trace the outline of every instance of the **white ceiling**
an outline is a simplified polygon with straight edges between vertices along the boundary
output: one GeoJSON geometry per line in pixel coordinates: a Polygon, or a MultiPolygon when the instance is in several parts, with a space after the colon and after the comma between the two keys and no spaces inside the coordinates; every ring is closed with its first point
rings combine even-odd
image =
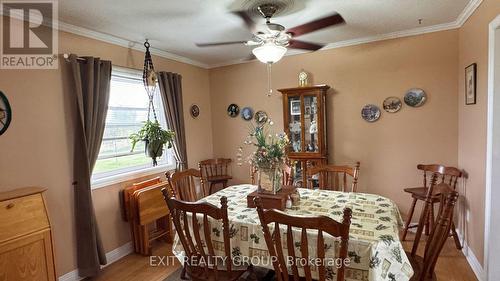
{"type": "MultiPolygon", "coordinates": [[[[251,48],[243,45],[236,45],[200,48],[194,43],[242,40],[249,40],[251,35],[239,18],[228,12],[238,10],[260,0],[87,0],[59,0],[59,20],[65,23],[136,42],[143,42],[147,37],[154,48],[212,66],[239,60],[249,55],[251,48]]],[[[470,0],[278,0],[292,3],[291,8],[271,20],[290,28],[338,11],[348,23],[342,26],[326,28],[297,38],[301,40],[328,44],[419,28],[455,22],[470,0]],[[419,19],[423,20],[419,26],[419,19]]],[[[262,18],[255,17],[255,22],[264,23],[262,18]]]]}

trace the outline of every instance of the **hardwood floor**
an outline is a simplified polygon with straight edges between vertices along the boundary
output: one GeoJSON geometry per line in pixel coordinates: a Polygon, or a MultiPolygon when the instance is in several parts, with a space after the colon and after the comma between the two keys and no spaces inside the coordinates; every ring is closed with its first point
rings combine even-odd
{"type": "MultiPolygon", "coordinates": [[[[175,260],[173,265],[163,266],[163,265],[154,267],[150,265],[150,258],[135,254],[131,254],[103,269],[102,274],[93,280],[120,281],[162,281],[180,266],[179,262],[174,259],[169,260],[171,261],[175,260]]],[[[437,263],[436,271],[437,279],[445,281],[475,281],[477,280],[462,252],[456,249],[452,238],[450,238],[445,245],[437,263]]],[[[171,255],[171,245],[159,242],[154,245],[153,256],[167,256],[171,255]]],[[[411,250],[413,234],[409,233],[406,242],[402,243],[407,251],[411,250]]],[[[425,243],[420,243],[420,251],[423,251],[425,243]]],[[[159,259],[155,259],[156,264],[160,263],[159,259]]],[[[165,264],[168,261],[164,260],[165,264]]],[[[419,255],[423,254],[419,252],[419,255]]]]}

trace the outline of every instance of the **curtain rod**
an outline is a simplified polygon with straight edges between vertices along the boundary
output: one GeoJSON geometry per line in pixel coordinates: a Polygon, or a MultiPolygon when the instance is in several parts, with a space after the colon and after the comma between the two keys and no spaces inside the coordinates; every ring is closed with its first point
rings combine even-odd
{"type": "MultiPolygon", "coordinates": [[[[63,56],[66,61],[69,61],[70,54],[64,53],[63,56]]],[[[85,59],[80,57],[77,57],[77,60],[81,61],[85,61],[85,59]]]]}

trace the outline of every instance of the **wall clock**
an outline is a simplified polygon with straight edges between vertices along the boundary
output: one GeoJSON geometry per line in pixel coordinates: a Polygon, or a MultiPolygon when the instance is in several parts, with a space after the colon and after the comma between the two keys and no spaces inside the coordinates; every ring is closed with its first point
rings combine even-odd
{"type": "Polygon", "coordinates": [[[11,108],[6,96],[0,90],[0,135],[2,135],[8,128],[10,124],[12,117],[12,113],[11,108]]]}

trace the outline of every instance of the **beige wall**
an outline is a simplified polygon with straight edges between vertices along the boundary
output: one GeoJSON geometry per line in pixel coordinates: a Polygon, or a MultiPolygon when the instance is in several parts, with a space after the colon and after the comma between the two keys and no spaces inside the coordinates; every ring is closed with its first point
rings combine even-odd
{"type": "MultiPolygon", "coordinates": [[[[48,187],[47,197],[55,238],[57,267],[59,275],[75,270],[76,266],[72,183],[72,164],[73,134],[72,121],[69,115],[66,95],[71,94],[64,91],[66,86],[62,83],[65,70],[0,70],[0,88],[8,97],[13,110],[13,120],[8,131],[0,137],[0,191],[17,187],[32,185],[48,187]]],[[[211,119],[208,70],[154,56],[155,69],[180,73],[183,77],[184,106],[187,135],[188,155],[190,166],[195,166],[198,161],[212,156],[211,119]],[[201,115],[196,121],[189,116],[188,108],[193,103],[200,105],[201,115]]],[[[118,191],[129,183],[124,183],[99,189],[93,192],[96,213],[106,251],[110,251],[130,241],[129,231],[126,223],[121,222],[118,191]]],[[[94,40],[66,33],[60,33],[59,53],[75,53],[79,55],[91,55],[110,60],[116,65],[133,68],[141,69],[143,64],[143,53],[94,40]]]]}
{"type": "MultiPolygon", "coordinates": [[[[457,80],[458,34],[457,30],[448,31],[329,50],[295,56],[286,57],[273,67],[273,88],[293,87],[297,85],[297,74],[303,68],[313,74],[315,83],[327,83],[334,89],[328,93],[327,109],[330,161],[336,163],[352,163],[357,160],[361,161],[360,191],[380,194],[395,200],[405,215],[411,203],[410,196],[403,192],[403,188],[421,185],[421,176],[415,168],[418,163],[441,163],[457,166],[457,80]],[[379,122],[368,123],[361,119],[360,112],[363,105],[371,103],[381,106],[382,101],[389,96],[403,97],[405,91],[413,87],[424,88],[430,98],[422,108],[403,107],[396,115],[383,112],[379,122]]],[[[210,71],[210,85],[213,119],[214,155],[235,158],[237,148],[242,145],[249,124],[239,118],[229,118],[226,113],[227,106],[231,103],[266,111],[276,122],[275,128],[278,132],[283,130],[281,94],[277,93],[271,98],[266,97],[267,84],[265,66],[257,62],[218,68],[210,71]]],[[[234,164],[233,169],[236,182],[244,182],[249,180],[248,165],[239,168],[234,164]]]]}
{"type": "Polygon", "coordinates": [[[459,166],[465,169],[470,174],[465,189],[467,200],[467,206],[470,211],[468,227],[466,233],[467,240],[475,255],[481,263],[483,263],[484,243],[484,209],[485,187],[486,144],[487,110],[488,44],[488,25],[500,12],[500,1],[494,0],[484,0],[477,10],[459,30],[459,49],[458,82],[459,92],[458,99],[459,122],[458,156],[459,166]],[[473,63],[477,63],[477,105],[465,105],[465,67],[473,63]]]}

